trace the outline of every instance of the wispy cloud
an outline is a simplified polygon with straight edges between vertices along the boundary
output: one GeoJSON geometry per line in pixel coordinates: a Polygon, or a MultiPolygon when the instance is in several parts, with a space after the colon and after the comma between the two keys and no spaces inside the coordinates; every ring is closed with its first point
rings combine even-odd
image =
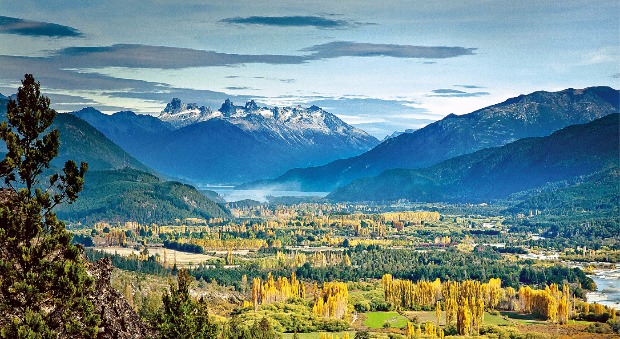
{"type": "Polygon", "coordinates": [[[376,137],[380,140],[396,131],[403,131],[409,128],[418,128],[438,119],[437,117],[431,116],[427,110],[420,107],[416,102],[385,99],[369,98],[354,98],[340,97],[338,98],[328,98],[310,101],[309,100],[308,105],[316,105],[325,109],[331,113],[335,114],[344,121],[357,127],[362,129],[376,137]]]}
{"type": "Polygon", "coordinates": [[[485,87],[474,85],[456,85],[453,87],[457,87],[469,89],[481,89],[485,87]]]}
{"type": "Polygon", "coordinates": [[[235,54],[187,48],[183,48],[134,44],[118,44],[109,46],[93,47],[70,47],[59,50],[47,57],[13,57],[25,63],[30,62],[45,62],[48,67],[79,69],[93,69],[110,67],[165,69],[179,69],[197,67],[233,66],[253,63],[279,65],[292,64],[300,64],[319,59],[334,58],[345,56],[367,57],[372,56],[389,56],[401,58],[447,58],[462,55],[472,54],[473,49],[460,47],[432,47],[401,45],[386,45],[345,42],[336,42],[314,46],[303,50],[315,52],[309,55],[304,55],[235,54]]]}
{"type": "Polygon", "coordinates": [[[0,33],[21,35],[28,36],[64,37],[77,37],[82,36],[82,33],[76,29],[71,27],[53,23],[26,20],[18,18],[4,16],[0,16],[0,33]]]}
{"type": "Polygon", "coordinates": [[[194,67],[227,66],[251,63],[278,64],[296,64],[303,63],[306,59],[300,56],[282,55],[252,55],[223,53],[196,49],[132,44],[117,44],[112,46],[96,47],[72,47],[61,50],[49,59],[62,60],[79,68],[114,67],[143,68],[176,69],[194,67]]]}
{"type": "Polygon", "coordinates": [[[485,92],[467,92],[459,90],[451,89],[437,89],[430,92],[434,93],[427,96],[432,97],[477,97],[489,95],[491,93],[485,92]]]}
{"type": "Polygon", "coordinates": [[[243,90],[251,90],[253,91],[258,89],[250,87],[242,86],[229,86],[231,87],[226,87],[227,90],[232,90],[236,91],[243,90]]]}
{"type": "Polygon", "coordinates": [[[242,17],[226,18],[219,21],[232,24],[251,25],[260,25],[286,27],[313,27],[325,29],[345,28],[351,26],[357,25],[359,24],[346,20],[339,20],[318,16],[252,16],[248,17],[242,17]]]}
{"type": "Polygon", "coordinates": [[[347,41],[336,41],[328,43],[314,46],[303,49],[304,52],[312,52],[310,58],[321,59],[343,57],[370,57],[383,56],[399,58],[410,58],[439,59],[456,57],[466,55],[473,55],[476,48],[437,46],[423,46],[405,45],[387,44],[359,43],[347,41]]]}
{"type": "Polygon", "coordinates": [[[592,65],[606,63],[617,63],[620,56],[620,48],[617,46],[610,47],[605,47],[589,52],[584,55],[580,65],[592,65]]]}

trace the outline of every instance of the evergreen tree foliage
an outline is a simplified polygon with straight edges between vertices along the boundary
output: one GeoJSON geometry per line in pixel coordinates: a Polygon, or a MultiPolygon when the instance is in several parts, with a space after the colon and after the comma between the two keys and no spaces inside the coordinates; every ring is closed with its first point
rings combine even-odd
{"type": "Polygon", "coordinates": [[[178,271],[177,285],[170,281],[169,291],[166,291],[163,296],[163,306],[157,319],[156,326],[160,332],[161,338],[213,338],[217,337],[218,329],[217,325],[213,324],[209,318],[207,306],[204,299],[195,300],[190,296],[189,289],[192,279],[187,270],[182,269],[178,271]]]}
{"type": "Polygon", "coordinates": [[[59,135],[57,130],[48,131],[56,115],[55,111],[49,108],[50,100],[40,94],[40,85],[31,74],[26,74],[17,93],[17,100],[10,100],[7,106],[6,120],[0,124],[0,137],[6,144],[7,152],[0,164],[1,193],[0,210],[0,338],[19,338],[95,337],[99,318],[93,312],[93,304],[87,299],[93,292],[93,280],[87,273],[78,248],[71,243],[71,234],[66,231],[64,223],[58,220],[53,210],[58,204],[74,202],[82,189],[87,166],[84,162],[78,167],[74,161],[67,161],[61,174],[52,174],[48,180],[42,180],[42,175],[49,167],[50,161],[58,155],[59,135]]]}

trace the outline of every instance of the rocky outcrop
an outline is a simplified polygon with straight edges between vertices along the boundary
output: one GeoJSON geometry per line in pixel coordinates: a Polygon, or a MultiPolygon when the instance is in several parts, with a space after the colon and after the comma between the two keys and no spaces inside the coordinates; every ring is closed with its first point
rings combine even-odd
{"type": "Polygon", "coordinates": [[[112,288],[110,281],[113,265],[111,259],[107,258],[101,259],[94,263],[89,262],[84,256],[83,258],[88,272],[95,280],[95,294],[91,299],[94,306],[95,313],[100,315],[101,322],[97,338],[103,339],[144,338],[151,338],[156,337],[156,333],[147,327],[140,317],[125,299],[121,293],[112,288]]]}

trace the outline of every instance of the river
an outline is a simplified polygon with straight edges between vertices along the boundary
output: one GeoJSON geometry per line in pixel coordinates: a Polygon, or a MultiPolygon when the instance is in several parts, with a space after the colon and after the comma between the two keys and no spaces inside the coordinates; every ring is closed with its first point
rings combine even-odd
{"type": "Polygon", "coordinates": [[[593,292],[587,293],[587,299],[589,303],[597,302],[597,303],[612,307],[620,311],[620,269],[601,269],[599,270],[595,270],[593,275],[589,275],[597,285],[597,291],[593,292]]]}

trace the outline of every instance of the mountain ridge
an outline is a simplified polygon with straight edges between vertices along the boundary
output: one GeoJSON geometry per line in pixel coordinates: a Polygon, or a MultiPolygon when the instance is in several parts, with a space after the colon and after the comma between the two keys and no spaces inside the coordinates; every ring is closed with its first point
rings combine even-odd
{"type": "Polygon", "coordinates": [[[261,180],[238,186],[244,189],[266,189],[320,191],[331,191],[356,179],[376,175],[387,169],[396,168],[424,168],[453,157],[473,152],[488,147],[500,146],[522,138],[548,135],[561,128],[574,124],[587,122],[619,111],[620,95],[618,91],[609,87],[591,87],[584,89],[568,89],[557,92],[540,91],[508,99],[501,103],[483,108],[464,115],[451,114],[412,133],[406,133],[388,139],[367,152],[351,158],[337,160],[321,166],[292,169],[274,179],[261,180]]]}
{"type": "MultiPolygon", "coordinates": [[[[259,107],[254,100],[249,101],[243,106],[236,106],[228,98],[217,111],[204,106],[199,106],[194,103],[182,103],[180,99],[174,97],[158,117],[162,121],[168,122],[178,128],[200,122],[216,119],[226,120],[245,131],[250,132],[260,141],[268,142],[281,141],[292,145],[309,146],[314,142],[313,138],[321,135],[328,136],[340,136],[339,143],[343,142],[356,149],[368,149],[377,144],[378,140],[365,132],[347,124],[336,116],[316,106],[305,108],[300,106],[288,107],[259,107]]],[[[342,147],[336,142],[332,142],[332,147],[342,147]]]]}
{"type": "Polygon", "coordinates": [[[419,169],[391,169],[383,172],[377,176],[359,179],[331,193],[327,198],[334,200],[385,200],[412,199],[418,201],[470,202],[475,203],[504,198],[514,193],[542,186],[551,182],[570,179],[577,176],[590,174],[607,168],[620,166],[620,147],[618,142],[620,114],[611,114],[588,123],[568,126],[545,137],[524,138],[502,146],[483,149],[476,152],[449,159],[430,167],[419,169]]]}
{"type": "Polygon", "coordinates": [[[226,100],[218,111],[194,104],[186,104],[175,98],[166,106],[160,117],[138,115],[130,112],[123,112],[107,115],[89,107],[72,113],[86,120],[145,164],[166,175],[197,183],[222,184],[236,184],[275,175],[294,167],[315,165],[343,157],[360,154],[379,142],[374,137],[345,123],[334,115],[314,106],[307,108],[296,107],[274,108],[259,107],[254,101],[247,102],[245,106],[235,106],[230,100],[226,100]]]}

